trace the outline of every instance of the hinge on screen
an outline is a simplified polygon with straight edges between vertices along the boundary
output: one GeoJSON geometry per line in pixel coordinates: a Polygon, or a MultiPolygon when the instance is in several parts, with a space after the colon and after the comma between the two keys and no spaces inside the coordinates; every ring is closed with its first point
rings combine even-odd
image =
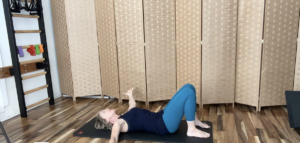
{"type": "Polygon", "coordinates": [[[264,39],[262,39],[262,45],[264,43],[264,39]]]}
{"type": "Polygon", "coordinates": [[[145,48],[146,47],[146,43],[144,43],[145,48]]]}

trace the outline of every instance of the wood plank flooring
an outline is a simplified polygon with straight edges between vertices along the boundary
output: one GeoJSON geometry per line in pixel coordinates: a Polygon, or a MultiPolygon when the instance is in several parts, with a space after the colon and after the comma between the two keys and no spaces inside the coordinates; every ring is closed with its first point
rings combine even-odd
{"type": "MultiPolygon", "coordinates": [[[[11,141],[12,142],[24,143],[31,142],[57,142],[66,143],[70,142],[87,143],[107,143],[109,140],[97,138],[73,137],[73,132],[82,126],[91,119],[95,117],[96,113],[102,109],[109,108],[116,109],[118,114],[121,114],[127,111],[128,107],[128,101],[123,101],[123,103],[119,104],[117,99],[104,99],[78,98],[76,103],[73,102],[71,98],[59,98],[55,100],[55,106],[50,106],[47,104],[42,105],[28,112],[28,118],[21,118],[17,116],[4,122],[2,122],[11,141]]],[[[202,110],[198,110],[198,117],[202,120],[210,120],[213,124],[214,143],[300,143],[300,132],[289,127],[287,111],[285,107],[273,107],[263,108],[261,112],[256,113],[254,107],[237,104],[233,109],[231,105],[224,105],[206,105],[202,110]]],[[[167,102],[162,101],[150,103],[149,108],[152,112],[157,112],[165,108],[167,102]]],[[[147,142],[125,140],[127,141],[119,141],[125,143],[145,143],[147,142]]],[[[142,108],[146,108],[145,104],[141,102],[137,102],[137,107],[142,108]]],[[[0,143],[5,142],[5,138],[0,135],[0,143]]]]}

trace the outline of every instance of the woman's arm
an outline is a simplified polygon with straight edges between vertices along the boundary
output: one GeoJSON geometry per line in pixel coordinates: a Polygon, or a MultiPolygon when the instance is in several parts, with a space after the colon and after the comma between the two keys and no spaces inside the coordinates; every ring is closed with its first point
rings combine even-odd
{"type": "Polygon", "coordinates": [[[122,123],[121,121],[117,120],[114,124],[112,128],[111,135],[111,137],[109,143],[118,143],[118,139],[120,131],[121,131],[122,123]]]}
{"type": "Polygon", "coordinates": [[[126,92],[128,93],[123,93],[127,95],[128,95],[129,99],[129,109],[128,110],[132,109],[132,108],[136,107],[136,103],[133,97],[132,92],[134,89],[135,88],[131,88],[131,89],[126,92]]]}

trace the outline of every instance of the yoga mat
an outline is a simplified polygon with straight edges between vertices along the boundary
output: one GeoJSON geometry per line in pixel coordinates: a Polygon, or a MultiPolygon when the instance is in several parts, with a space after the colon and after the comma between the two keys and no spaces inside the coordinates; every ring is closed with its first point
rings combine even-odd
{"type": "MultiPolygon", "coordinates": [[[[154,133],[144,132],[138,132],[120,133],[119,138],[119,140],[130,140],[141,141],[158,142],[162,142],[183,143],[213,143],[212,124],[212,123],[208,121],[204,121],[204,123],[208,124],[211,128],[207,129],[204,129],[197,127],[203,131],[210,133],[211,136],[209,138],[205,138],[187,137],[186,133],[187,131],[187,124],[185,120],[182,120],[179,126],[179,128],[175,133],[167,135],[159,135],[154,133]]],[[[109,139],[111,134],[111,130],[96,130],[94,127],[95,122],[95,118],[94,118],[83,126],[80,129],[73,133],[74,136],[84,137],[99,138],[104,138],[109,139]]]]}

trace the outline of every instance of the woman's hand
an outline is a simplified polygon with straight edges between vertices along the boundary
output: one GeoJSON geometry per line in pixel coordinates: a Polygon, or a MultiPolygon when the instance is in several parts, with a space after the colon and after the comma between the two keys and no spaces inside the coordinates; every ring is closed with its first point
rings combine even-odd
{"type": "Polygon", "coordinates": [[[125,93],[124,94],[128,96],[132,96],[132,93],[135,88],[135,87],[130,89],[125,93]]]}

